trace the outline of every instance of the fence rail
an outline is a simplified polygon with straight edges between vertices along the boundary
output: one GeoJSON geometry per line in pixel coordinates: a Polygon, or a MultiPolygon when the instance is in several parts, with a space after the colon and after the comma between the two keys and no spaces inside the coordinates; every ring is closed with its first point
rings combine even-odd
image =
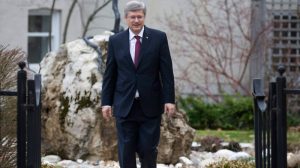
{"type": "Polygon", "coordinates": [[[41,115],[40,113],[41,105],[40,101],[41,97],[41,78],[40,74],[34,74],[34,80],[28,80],[26,71],[24,69],[26,64],[22,61],[19,65],[20,69],[17,75],[17,91],[0,91],[0,96],[17,96],[17,168],[41,168],[41,115]]]}

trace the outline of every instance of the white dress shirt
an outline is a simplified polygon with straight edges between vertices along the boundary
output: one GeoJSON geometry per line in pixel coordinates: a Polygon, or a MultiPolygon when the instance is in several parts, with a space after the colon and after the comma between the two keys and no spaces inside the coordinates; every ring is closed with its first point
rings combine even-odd
{"type": "MultiPolygon", "coordinates": [[[[144,29],[144,27],[143,27],[139,34],[134,34],[129,28],[129,34],[130,48],[130,52],[133,63],[134,61],[135,54],[135,50],[136,38],[133,36],[140,36],[140,41],[142,44],[142,40],[144,29]]],[[[135,97],[139,97],[139,94],[137,89],[135,96],[135,97]]]]}
{"type": "MultiPolygon", "coordinates": [[[[133,36],[136,36],[136,34],[134,34],[129,28],[129,35],[130,47],[130,51],[131,57],[134,63],[135,52],[135,50],[136,38],[133,36]]],[[[142,44],[142,39],[144,30],[144,26],[138,35],[137,33],[137,37],[138,36],[140,36],[140,41],[142,44]]]]}

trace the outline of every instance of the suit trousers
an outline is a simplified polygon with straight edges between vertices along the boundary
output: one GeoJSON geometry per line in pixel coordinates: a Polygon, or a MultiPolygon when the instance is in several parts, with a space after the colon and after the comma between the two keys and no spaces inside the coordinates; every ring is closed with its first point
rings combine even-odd
{"type": "Polygon", "coordinates": [[[160,136],[160,132],[161,114],[157,117],[151,118],[146,117],[143,112],[141,106],[140,101],[135,99],[132,106],[130,113],[124,118],[116,118],[116,123],[118,138],[118,153],[120,168],[136,168],[136,152],[138,156],[141,163],[141,168],[156,168],[157,152],[157,148],[159,141],[160,136]]]}

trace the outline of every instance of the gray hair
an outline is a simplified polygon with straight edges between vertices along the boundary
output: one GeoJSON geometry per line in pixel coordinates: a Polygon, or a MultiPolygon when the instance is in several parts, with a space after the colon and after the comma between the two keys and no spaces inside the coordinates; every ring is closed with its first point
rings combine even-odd
{"type": "Polygon", "coordinates": [[[132,0],[134,1],[129,1],[126,5],[124,9],[125,17],[127,17],[127,16],[130,11],[135,11],[142,10],[145,16],[146,14],[146,7],[144,3],[143,2],[132,0]]]}

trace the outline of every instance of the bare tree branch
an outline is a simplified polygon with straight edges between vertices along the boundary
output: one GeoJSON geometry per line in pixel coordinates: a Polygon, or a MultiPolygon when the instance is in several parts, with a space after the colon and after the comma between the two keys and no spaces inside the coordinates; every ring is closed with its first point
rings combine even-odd
{"type": "Polygon", "coordinates": [[[170,28],[172,35],[171,40],[174,45],[176,54],[178,54],[179,63],[175,65],[180,69],[180,73],[176,78],[182,82],[186,83],[192,87],[191,90],[196,90],[207,96],[211,97],[214,101],[218,101],[215,95],[227,93],[233,93],[245,95],[251,95],[250,87],[245,82],[249,66],[248,66],[250,58],[253,52],[255,43],[260,39],[265,37],[270,30],[270,26],[266,26],[259,34],[253,45],[251,41],[250,31],[251,9],[250,1],[230,0],[218,0],[214,1],[204,0],[189,0],[190,4],[187,11],[183,10],[172,16],[166,16],[163,23],[170,28]],[[188,75],[192,73],[194,75],[188,75]]]}
{"type": "Polygon", "coordinates": [[[70,8],[68,12],[67,18],[65,24],[63,35],[63,39],[62,43],[65,43],[66,41],[67,33],[70,20],[71,16],[71,15],[73,12],[73,10],[75,6],[76,5],[78,0],[73,0],[73,1],[70,8]]]}
{"type": "Polygon", "coordinates": [[[84,28],[84,30],[82,36],[83,37],[85,37],[88,30],[88,28],[90,24],[93,20],[97,13],[100,11],[112,1],[113,0],[109,0],[105,2],[99,7],[94,11],[93,12],[88,18],[87,22],[84,28]]]}

